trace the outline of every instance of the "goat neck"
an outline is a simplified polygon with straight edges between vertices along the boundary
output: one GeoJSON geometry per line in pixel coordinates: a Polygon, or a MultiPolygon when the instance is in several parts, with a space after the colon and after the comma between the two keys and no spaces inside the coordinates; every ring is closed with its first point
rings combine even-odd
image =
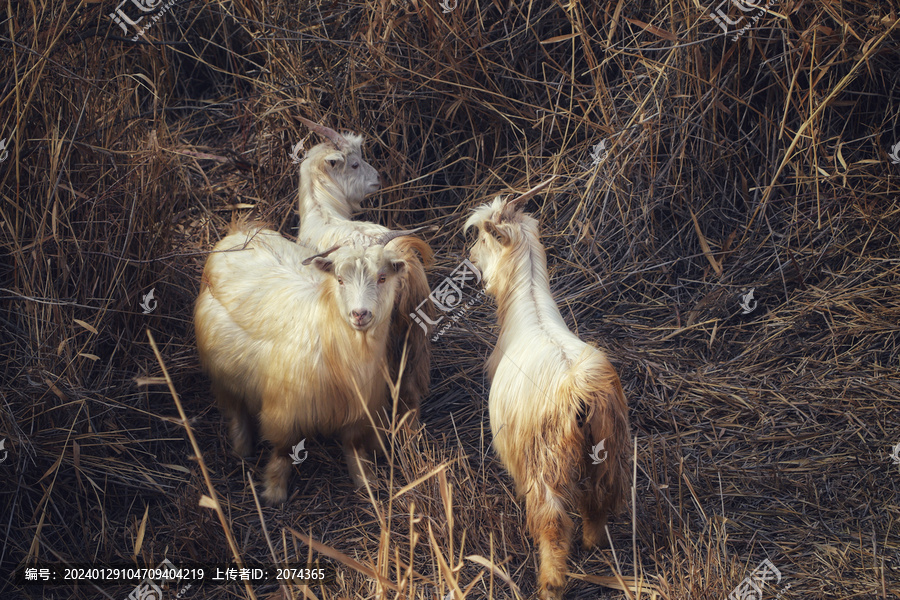
{"type": "Polygon", "coordinates": [[[330,226],[336,221],[349,221],[352,214],[351,205],[343,200],[344,194],[340,187],[311,160],[307,160],[300,164],[300,191],[301,213],[303,217],[301,224],[301,238],[309,237],[303,233],[330,226]]]}
{"type": "Polygon", "coordinates": [[[539,240],[535,226],[524,225],[522,229],[523,236],[515,246],[505,249],[505,255],[501,259],[496,280],[499,284],[496,290],[497,310],[502,338],[514,339],[519,335],[533,336],[538,331],[546,335],[552,335],[554,329],[568,331],[550,290],[545,251],[539,240]]]}

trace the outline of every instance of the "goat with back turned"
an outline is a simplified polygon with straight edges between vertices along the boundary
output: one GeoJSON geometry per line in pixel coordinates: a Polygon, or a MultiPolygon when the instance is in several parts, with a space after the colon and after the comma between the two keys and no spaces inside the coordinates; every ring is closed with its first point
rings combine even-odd
{"type": "Polygon", "coordinates": [[[626,402],[618,375],[602,351],[580,340],[567,327],[550,292],[545,251],[540,241],[537,221],[520,209],[521,204],[543,186],[539,186],[514,201],[499,198],[474,210],[463,229],[476,228],[477,234],[469,259],[482,271],[485,292],[496,300],[500,331],[497,343],[485,366],[490,380],[489,412],[494,448],[514,480],[517,497],[525,500],[527,529],[538,546],[540,567],[538,581],[541,600],[560,600],[563,594],[574,525],[567,511],[580,510],[583,520],[583,546],[605,545],[607,516],[621,507],[629,481],[628,466],[629,426],[626,402]],[[597,461],[590,458],[592,448],[605,448],[605,460],[597,461]]]}

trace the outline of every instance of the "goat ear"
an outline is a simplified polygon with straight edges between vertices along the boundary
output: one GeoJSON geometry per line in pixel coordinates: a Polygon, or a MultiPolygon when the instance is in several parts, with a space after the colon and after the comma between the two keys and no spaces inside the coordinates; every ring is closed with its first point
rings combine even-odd
{"type": "Polygon", "coordinates": [[[504,228],[491,221],[485,221],[484,228],[487,233],[498,240],[501,245],[509,245],[511,240],[508,234],[503,230],[504,228]]]}
{"type": "Polygon", "coordinates": [[[397,274],[402,274],[406,270],[407,266],[407,262],[402,259],[395,259],[390,261],[391,269],[397,274]]]}
{"type": "Polygon", "coordinates": [[[334,265],[333,261],[328,258],[318,257],[311,262],[316,268],[325,273],[333,273],[334,269],[334,265]]]}

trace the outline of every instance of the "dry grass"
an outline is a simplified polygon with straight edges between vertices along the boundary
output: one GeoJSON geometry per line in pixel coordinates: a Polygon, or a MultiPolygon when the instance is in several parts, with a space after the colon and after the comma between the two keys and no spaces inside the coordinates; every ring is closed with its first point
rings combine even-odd
{"type": "MultiPolygon", "coordinates": [[[[664,599],[720,600],[767,556],[791,584],[786,599],[900,597],[900,474],[888,455],[900,438],[900,243],[900,169],[887,154],[900,139],[898,90],[900,23],[895,4],[860,1],[777,3],[735,42],[707,14],[713,6],[691,2],[525,3],[462,0],[450,14],[423,0],[328,2],[183,0],[147,31],[147,40],[132,44],[109,19],[113,1],[0,4],[0,138],[7,138],[9,158],[0,165],[0,319],[0,434],[10,455],[0,466],[1,571],[35,562],[157,563],[312,561],[336,567],[339,582],[331,589],[203,584],[184,598],[444,598],[450,589],[469,598],[527,598],[534,590],[536,559],[508,478],[490,451],[483,361],[496,336],[490,305],[478,305],[436,342],[432,392],[424,407],[425,431],[393,438],[372,490],[354,493],[335,442],[311,439],[284,509],[257,509],[253,490],[261,464],[234,459],[196,358],[190,317],[204,256],[231,218],[251,212],[292,234],[297,171],[287,152],[308,134],[295,117],[300,114],[370,136],[368,155],[388,182],[365,216],[390,226],[437,225],[435,285],[465,256],[460,220],[479,201],[559,175],[548,193],[528,204],[542,224],[551,264],[551,283],[568,323],[583,337],[608,349],[624,381],[637,440],[634,506],[610,524],[616,551],[574,552],[569,598],[651,598],[649,591],[615,591],[640,576],[664,599]],[[164,363],[190,423],[198,458],[162,374],[164,363]],[[757,310],[743,315],[738,300],[754,287],[757,310]],[[138,303],[153,287],[159,308],[143,315],[138,303]],[[198,504],[213,492],[222,512],[198,504]],[[590,153],[603,140],[605,151],[595,166],[590,153]]],[[[125,598],[134,586],[24,587],[0,580],[2,598],[125,598]]]]}

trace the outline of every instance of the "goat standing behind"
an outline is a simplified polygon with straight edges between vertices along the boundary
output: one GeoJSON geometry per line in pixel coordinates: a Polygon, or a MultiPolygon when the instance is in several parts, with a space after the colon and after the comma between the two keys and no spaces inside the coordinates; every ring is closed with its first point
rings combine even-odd
{"type": "Polygon", "coordinates": [[[514,480],[518,499],[525,498],[527,527],[539,547],[540,567],[538,582],[542,600],[562,599],[574,526],[566,510],[579,508],[583,519],[583,544],[589,548],[606,542],[605,527],[608,514],[619,509],[628,486],[628,452],[630,436],[626,402],[620,380],[604,353],[570,333],[550,292],[545,251],[540,242],[537,221],[499,197],[475,210],[463,228],[476,227],[478,235],[469,257],[482,272],[486,293],[496,299],[500,330],[497,344],[486,365],[490,380],[489,411],[494,447],[514,480]],[[594,447],[608,452],[598,464],[589,457],[594,447]]]}
{"type": "MultiPolygon", "coordinates": [[[[367,248],[338,248],[331,256],[315,255],[313,250],[288,241],[276,232],[253,226],[239,225],[217,244],[207,260],[194,313],[197,342],[202,366],[211,378],[214,393],[224,414],[231,420],[231,435],[236,453],[245,456],[251,452],[253,420],[258,418],[261,434],[274,445],[266,470],[264,497],[271,505],[285,501],[290,470],[289,447],[308,435],[339,433],[350,472],[357,485],[361,485],[368,469],[365,460],[377,442],[377,432],[371,426],[387,408],[386,365],[387,339],[394,298],[408,263],[395,251],[378,245],[367,248]]],[[[416,238],[405,238],[408,243],[428,247],[416,238]]]]}
{"type": "MultiPolygon", "coordinates": [[[[334,245],[369,246],[391,230],[379,224],[351,219],[352,214],[359,212],[365,196],[381,188],[379,173],[362,158],[361,149],[363,137],[353,133],[341,134],[329,128],[300,117],[301,122],[329,140],[310,147],[300,167],[299,205],[300,223],[298,242],[315,247],[322,251],[334,245]]],[[[388,359],[391,378],[395,382],[400,378],[399,398],[401,413],[411,411],[415,423],[421,401],[428,393],[431,361],[430,340],[424,326],[418,326],[411,316],[428,297],[430,292],[423,264],[430,263],[432,255],[429,249],[421,253],[422,261],[410,250],[401,251],[410,268],[402,278],[395,309],[392,315],[388,359]],[[404,347],[408,348],[406,365],[401,367],[404,347]]],[[[433,318],[433,308],[429,301],[421,309],[433,318]]]]}

